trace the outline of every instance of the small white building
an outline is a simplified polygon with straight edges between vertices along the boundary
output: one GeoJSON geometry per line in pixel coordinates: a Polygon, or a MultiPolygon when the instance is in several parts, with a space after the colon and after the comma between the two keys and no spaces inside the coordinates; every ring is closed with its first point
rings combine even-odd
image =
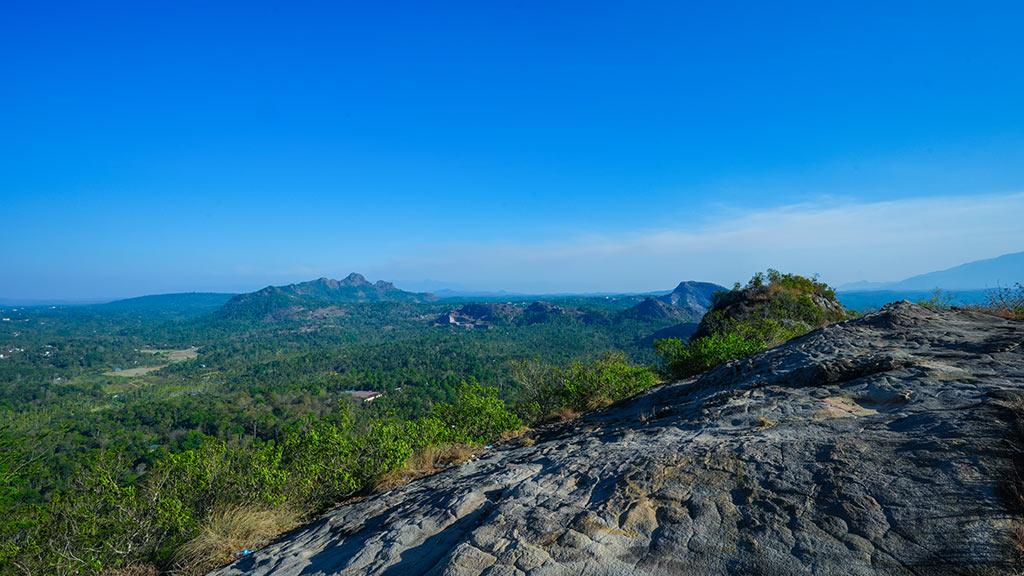
{"type": "Polygon", "coordinates": [[[352,390],[347,392],[354,398],[366,402],[370,402],[384,395],[383,392],[368,390],[352,390]]]}

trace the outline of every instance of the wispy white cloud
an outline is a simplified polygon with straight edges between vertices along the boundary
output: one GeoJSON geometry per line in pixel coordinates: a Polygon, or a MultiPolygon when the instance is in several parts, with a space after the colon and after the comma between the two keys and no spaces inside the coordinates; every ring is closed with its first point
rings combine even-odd
{"type": "Polygon", "coordinates": [[[627,234],[604,234],[598,231],[550,242],[433,246],[370,271],[381,276],[412,279],[440,278],[470,287],[538,291],[561,290],[644,290],[669,287],[682,279],[703,279],[726,283],[745,279],[756,270],[772,267],[809,274],[816,273],[835,285],[857,280],[890,280],[1024,249],[1024,193],[1007,194],[902,199],[882,202],[828,201],[823,203],[794,205],[707,219],[701,224],[687,228],[642,230],[627,234]]]}

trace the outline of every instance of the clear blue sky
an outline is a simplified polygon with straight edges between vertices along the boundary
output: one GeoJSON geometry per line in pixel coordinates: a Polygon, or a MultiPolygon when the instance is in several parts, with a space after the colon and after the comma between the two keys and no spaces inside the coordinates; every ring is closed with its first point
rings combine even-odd
{"type": "Polygon", "coordinates": [[[835,283],[896,278],[1024,248],[1024,5],[1018,2],[474,2],[456,3],[155,1],[114,3],[37,1],[6,4],[0,23],[0,297],[88,298],[186,290],[242,290],[355,270],[408,285],[527,290],[637,290],[669,287],[684,278],[731,282],[769,265],[822,275],[835,283]]]}

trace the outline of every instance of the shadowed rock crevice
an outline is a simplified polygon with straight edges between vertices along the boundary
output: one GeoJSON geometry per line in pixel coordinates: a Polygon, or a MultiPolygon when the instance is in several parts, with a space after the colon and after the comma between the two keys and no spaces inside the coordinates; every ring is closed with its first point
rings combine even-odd
{"type": "Polygon", "coordinates": [[[547,574],[618,575],[646,574],[983,575],[1020,573],[1024,466],[1024,327],[1019,323],[966,311],[936,311],[901,303],[873,315],[818,330],[765,353],[712,370],[696,379],[670,384],[545,432],[533,446],[494,449],[479,459],[342,508],[216,574],[385,574],[510,575],[547,574]]]}

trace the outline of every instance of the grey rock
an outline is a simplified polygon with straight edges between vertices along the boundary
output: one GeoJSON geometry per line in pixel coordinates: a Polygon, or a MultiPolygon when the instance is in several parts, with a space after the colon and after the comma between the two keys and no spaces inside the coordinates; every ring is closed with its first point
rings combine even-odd
{"type": "Polygon", "coordinates": [[[727,364],[691,380],[669,384],[564,425],[540,432],[535,445],[498,448],[469,463],[339,508],[215,574],[504,575],[712,575],[1020,574],[1021,502],[1015,487],[1023,468],[1017,408],[1024,397],[1024,324],[968,311],[935,311],[902,302],[860,319],[826,327],[751,358],[727,364]]]}

